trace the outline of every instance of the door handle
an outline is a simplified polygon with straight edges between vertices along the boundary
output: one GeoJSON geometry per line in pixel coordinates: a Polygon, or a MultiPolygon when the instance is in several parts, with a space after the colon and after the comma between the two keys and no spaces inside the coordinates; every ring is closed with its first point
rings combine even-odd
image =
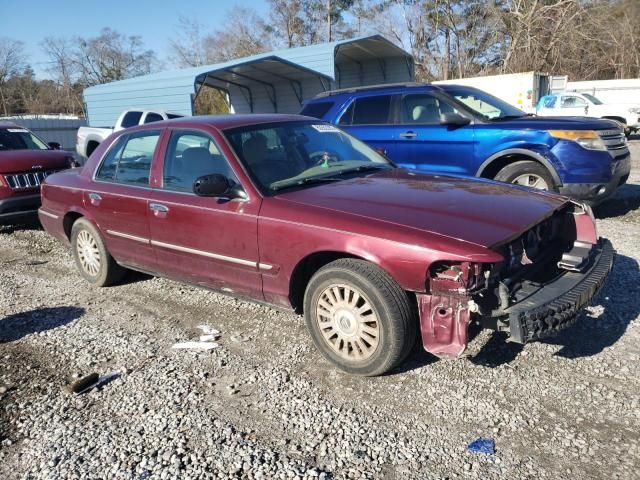
{"type": "Polygon", "coordinates": [[[400,137],[405,138],[413,138],[417,136],[418,135],[414,132],[412,131],[408,131],[400,134],[400,137]]]}
{"type": "Polygon", "coordinates": [[[166,206],[162,204],[158,203],[149,203],[149,208],[155,212],[160,213],[168,213],[170,209],[166,206]]]}
{"type": "Polygon", "coordinates": [[[96,205],[97,206],[101,202],[102,198],[98,193],[92,192],[88,194],[89,199],[92,205],[96,205]]]}

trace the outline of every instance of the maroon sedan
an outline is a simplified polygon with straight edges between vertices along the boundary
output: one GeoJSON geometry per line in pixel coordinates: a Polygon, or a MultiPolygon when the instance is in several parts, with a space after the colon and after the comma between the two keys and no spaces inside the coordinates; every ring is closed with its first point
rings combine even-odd
{"type": "Polygon", "coordinates": [[[53,143],[49,145],[25,128],[11,123],[0,123],[0,224],[10,223],[31,216],[35,218],[36,212],[40,205],[40,184],[49,174],[75,166],[74,158],[67,152],[59,150],[59,144],[53,143]]]}
{"type": "Polygon", "coordinates": [[[470,321],[508,333],[512,341],[523,343],[545,337],[572,323],[602,285],[612,265],[614,253],[609,241],[598,239],[590,209],[553,194],[483,180],[424,174],[398,168],[361,142],[330,125],[306,117],[277,115],[230,116],[183,118],[120,131],[101,144],[82,169],[53,175],[43,185],[40,218],[48,233],[70,245],[80,273],[92,284],[102,287],[118,281],[128,268],[159,275],[302,312],[316,346],[329,360],[348,372],[375,376],[396,367],[408,355],[420,331],[424,349],[439,356],[458,356],[465,350],[470,321]]]}

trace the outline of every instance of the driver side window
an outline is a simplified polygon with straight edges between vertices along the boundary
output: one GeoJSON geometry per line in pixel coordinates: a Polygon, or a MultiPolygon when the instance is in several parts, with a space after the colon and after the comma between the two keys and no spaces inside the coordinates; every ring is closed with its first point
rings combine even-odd
{"type": "Polygon", "coordinates": [[[164,161],[163,176],[163,188],[169,190],[192,193],[194,181],[200,176],[215,174],[221,174],[235,182],[236,178],[226,159],[219,150],[213,139],[206,134],[200,132],[186,131],[174,131],[171,136],[164,161]]]}
{"type": "Polygon", "coordinates": [[[403,97],[401,107],[401,124],[408,124],[436,125],[440,124],[440,115],[446,113],[459,113],[454,107],[429,94],[410,94],[403,97]]]}
{"type": "Polygon", "coordinates": [[[586,101],[579,97],[571,96],[564,96],[566,97],[562,97],[561,108],[572,108],[585,107],[586,105],[586,101]]]}

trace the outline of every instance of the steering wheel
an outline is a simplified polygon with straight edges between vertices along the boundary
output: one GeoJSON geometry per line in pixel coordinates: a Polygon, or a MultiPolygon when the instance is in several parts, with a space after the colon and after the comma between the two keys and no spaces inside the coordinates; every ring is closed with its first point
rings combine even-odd
{"type": "Polygon", "coordinates": [[[330,151],[317,151],[309,154],[309,159],[316,165],[314,166],[319,166],[323,164],[334,163],[340,162],[341,160],[337,153],[330,151]]]}

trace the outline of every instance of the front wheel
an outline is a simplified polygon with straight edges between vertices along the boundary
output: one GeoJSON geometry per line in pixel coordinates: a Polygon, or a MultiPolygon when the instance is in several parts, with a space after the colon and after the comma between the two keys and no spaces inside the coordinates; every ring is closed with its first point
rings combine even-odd
{"type": "Polygon", "coordinates": [[[77,267],[83,277],[92,284],[99,287],[108,286],[113,284],[122,279],[127,270],[117,264],[106,248],[103,241],[96,228],[87,220],[80,218],[73,225],[71,232],[71,239],[72,253],[77,267]]]}
{"type": "Polygon", "coordinates": [[[327,359],[348,373],[369,376],[381,375],[399,365],[412,349],[417,336],[416,325],[417,321],[407,293],[385,272],[369,262],[353,259],[342,259],[333,262],[320,269],[311,279],[305,293],[304,306],[306,324],[316,346],[327,359]]]}
{"type": "Polygon", "coordinates": [[[553,179],[547,169],[542,165],[534,161],[524,160],[526,161],[518,161],[510,164],[501,169],[495,177],[495,180],[529,187],[537,189],[555,191],[553,179]]]}

